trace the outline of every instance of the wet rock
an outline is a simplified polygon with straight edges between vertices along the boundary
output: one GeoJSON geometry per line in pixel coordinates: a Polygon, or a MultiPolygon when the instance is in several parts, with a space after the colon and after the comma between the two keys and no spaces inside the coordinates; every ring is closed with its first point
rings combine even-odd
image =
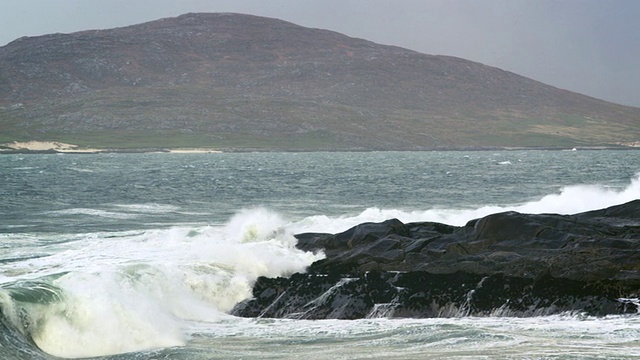
{"type": "Polygon", "coordinates": [[[573,311],[599,315],[639,312],[635,299],[640,298],[640,199],[619,206],[575,215],[501,213],[474,220],[461,227],[426,222],[404,224],[396,219],[378,223],[364,223],[339,234],[300,234],[298,247],[307,251],[325,251],[326,258],[312,264],[306,274],[296,274],[289,278],[268,279],[260,278],[255,286],[253,298],[238,305],[232,313],[242,316],[290,317],[315,319],[326,318],[352,319],[373,316],[426,317],[442,316],[497,315],[527,316],[573,311]]]}

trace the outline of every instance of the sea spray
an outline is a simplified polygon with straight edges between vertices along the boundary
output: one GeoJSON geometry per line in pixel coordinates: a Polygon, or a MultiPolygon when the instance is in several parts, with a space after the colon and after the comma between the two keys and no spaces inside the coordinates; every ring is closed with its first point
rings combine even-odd
{"type": "Polygon", "coordinates": [[[227,317],[226,313],[238,302],[251,296],[252,286],[258,276],[284,276],[303,271],[312,262],[321,258],[321,254],[306,253],[295,248],[296,240],[285,227],[287,223],[277,214],[261,208],[241,211],[224,227],[174,228],[133,233],[126,236],[92,236],[87,238],[83,246],[76,242],[64,244],[68,249],[48,257],[33,260],[40,269],[56,269],[57,275],[47,280],[49,287],[59,289],[60,297],[46,303],[18,304],[23,317],[13,316],[16,327],[24,326],[24,320],[29,323],[29,335],[38,347],[50,354],[63,357],[89,357],[184,345],[187,339],[184,329],[185,322],[191,320],[213,322],[227,317]]]}
{"type": "Polygon", "coordinates": [[[95,274],[71,273],[60,278],[55,283],[66,291],[64,302],[29,313],[32,318],[36,318],[38,325],[31,334],[34,341],[40,348],[50,354],[63,357],[83,357],[112,354],[152,348],[184,345],[185,338],[180,331],[178,322],[165,311],[159,301],[137,288],[128,284],[115,274],[104,272],[95,274]]]}
{"type": "MultiPolygon", "coordinates": [[[[50,359],[37,350],[30,340],[15,329],[17,324],[31,319],[27,309],[39,307],[47,313],[67,308],[75,300],[60,288],[61,302],[41,306],[18,302],[6,293],[6,286],[29,287],[25,280],[49,282],[68,274],[66,282],[78,281],[83,273],[86,281],[114,283],[106,286],[138,299],[166,315],[158,315],[176,326],[178,339],[186,345],[122,355],[113,358],[227,359],[232,358],[310,358],[319,359],[392,357],[397,358],[546,358],[550,357],[634,359],[639,357],[640,319],[636,314],[592,318],[559,316],[522,318],[388,319],[299,321],[270,319],[238,319],[219,311],[252,291],[251,277],[267,268],[277,273],[279,250],[288,264],[291,256],[306,264],[308,259],[281,243],[292,241],[282,235],[309,232],[338,233],[365,221],[377,222],[396,217],[403,221],[435,221],[458,225],[490,213],[508,210],[527,212],[522,205],[539,205],[535,212],[578,212],[583,209],[558,208],[553,205],[599,208],[594,199],[623,203],[622,195],[638,198],[639,151],[602,151],[553,151],[309,153],[150,154],[106,154],[75,156],[36,155],[1,155],[0,249],[0,309],[16,316],[0,319],[0,356],[4,359],[50,359]],[[233,247],[245,232],[233,232],[230,220],[235,213],[251,218],[261,203],[281,214],[279,225],[269,230],[248,232],[268,236],[276,229],[277,240],[248,236],[258,240],[233,247]],[[270,241],[275,259],[264,265],[253,264],[270,241]],[[572,200],[569,189],[583,191],[574,195],[583,202],[572,200]],[[541,202],[548,195],[552,206],[547,210],[541,202]],[[68,171],[70,166],[95,172],[68,171]],[[244,259],[245,264],[233,264],[234,259],[244,259]],[[496,165],[501,161],[510,161],[512,165],[496,165]]],[[[618,300],[635,313],[636,295],[618,300]]],[[[497,316],[518,316],[505,306],[497,316]]],[[[71,352],[76,340],[66,338],[65,351],[71,352]]],[[[284,276],[298,265],[284,267],[284,276]]],[[[107,334],[127,329],[107,329],[107,334]]]]}
{"type": "Polygon", "coordinates": [[[574,185],[562,187],[558,193],[546,195],[539,199],[520,204],[504,205],[487,205],[468,209],[436,208],[424,210],[383,209],[376,207],[370,207],[355,215],[333,217],[324,215],[310,216],[290,226],[296,233],[311,232],[337,233],[364,222],[381,222],[392,218],[396,218],[405,223],[431,221],[457,226],[461,226],[474,219],[501,212],[510,211],[535,214],[544,213],[573,214],[599,209],[628,202],[640,198],[640,173],[638,173],[626,187],[618,189],[599,185],[574,185]]]}

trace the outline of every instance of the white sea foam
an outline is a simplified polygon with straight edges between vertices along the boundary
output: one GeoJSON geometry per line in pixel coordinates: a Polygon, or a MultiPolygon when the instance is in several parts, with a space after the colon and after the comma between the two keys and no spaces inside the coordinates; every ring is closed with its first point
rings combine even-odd
{"type": "Polygon", "coordinates": [[[554,357],[583,358],[619,358],[630,359],[640,355],[637,340],[640,317],[615,316],[599,318],[576,315],[556,315],[544,317],[522,318],[493,318],[485,317],[410,319],[365,319],[349,321],[333,320],[241,319],[218,324],[212,332],[207,345],[222,353],[231,352],[237,357],[252,358],[278,357],[284,359],[312,358],[317,359],[374,358],[411,359],[486,359],[503,358],[536,359],[554,357]]]}
{"type": "Polygon", "coordinates": [[[75,215],[82,216],[90,216],[114,219],[131,219],[138,218],[142,215],[147,214],[165,214],[178,211],[180,207],[172,205],[150,203],[146,204],[113,204],[108,210],[89,208],[73,208],[48,212],[50,215],[59,216],[75,215]]]}
{"type": "Polygon", "coordinates": [[[129,212],[147,213],[154,214],[160,214],[174,212],[179,210],[180,208],[177,206],[165,204],[148,203],[146,204],[115,204],[114,206],[122,209],[129,212]]]}
{"type": "Polygon", "coordinates": [[[521,204],[509,205],[489,205],[467,209],[442,209],[412,210],[369,208],[356,215],[348,216],[333,217],[322,215],[308,217],[292,225],[296,233],[303,232],[321,232],[334,233],[343,231],[351,227],[364,222],[378,222],[393,218],[405,222],[433,221],[458,226],[462,226],[470,220],[505,211],[513,211],[536,214],[545,213],[572,214],[604,208],[625,203],[640,198],[640,174],[631,180],[629,185],[622,189],[618,189],[597,185],[574,185],[561,188],[558,193],[548,195],[537,200],[521,204]]]}
{"type": "Polygon", "coordinates": [[[91,169],[82,168],[76,167],[68,167],[67,169],[81,173],[94,173],[95,171],[91,169]]]}
{"type": "MultiPolygon", "coordinates": [[[[318,215],[292,221],[265,208],[241,210],[223,226],[182,227],[121,233],[95,233],[74,241],[51,244],[51,255],[3,264],[0,282],[7,282],[17,273],[22,280],[49,277],[52,284],[62,289],[65,299],[55,304],[22,304],[33,324],[33,340],[45,351],[62,357],[96,356],[185,344],[192,321],[215,322],[226,318],[226,313],[239,301],[250,296],[252,285],[258,276],[285,276],[303,269],[323,255],[302,252],[296,249],[293,234],[312,231],[336,233],[359,223],[397,218],[404,222],[419,221],[433,221],[461,225],[472,219],[501,211],[573,213],[602,208],[640,198],[640,174],[624,188],[617,189],[591,185],[578,185],[562,188],[558,192],[524,204],[485,206],[467,209],[440,209],[412,210],[369,208],[355,215],[336,216],[318,215]]],[[[173,208],[143,204],[141,208],[134,206],[122,215],[133,216],[140,212],[169,211],[173,208]]],[[[67,214],[80,214],[92,216],[111,216],[110,212],[83,208],[66,210],[67,214]]],[[[305,336],[313,334],[305,332],[308,323],[296,323],[297,329],[305,336]]],[[[579,323],[575,333],[585,330],[589,323],[579,323]]],[[[522,323],[527,327],[538,331],[536,323],[522,323]]],[[[328,323],[319,323],[318,331],[324,332],[328,323]]],[[[465,325],[473,324],[474,319],[463,319],[465,325]]],[[[496,320],[496,327],[503,327],[504,321],[496,320]]],[[[564,329],[573,327],[563,323],[558,326],[564,329]]],[[[493,320],[481,320],[484,327],[493,320]]],[[[338,329],[344,326],[343,322],[335,324],[338,329]]],[[[41,251],[48,252],[48,246],[42,246],[41,251]]],[[[3,305],[3,309],[16,308],[3,305]]],[[[352,325],[372,324],[360,322],[352,325]]],[[[518,333],[523,328],[516,326],[518,333]]]]}
{"type": "Polygon", "coordinates": [[[241,210],[226,226],[193,228],[178,227],[164,230],[155,230],[114,237],[95,234],[81,241],[62,244],[66,249],[50,256],[22,262],[20,266],[32,268],[39,277],[58,274],[51,284],[63,290],[64,298],[60,303],[43,306],[30,304],[24,305],[31,323],[36,324],[32,336],[38,347],[51,354],[64,357],[99,356],[154,348],[183,345],[186,340],[183,329],[185,321],[194,320],[216,322],[238,302],[251,296],[253,282],[260,276],[284,276],[301,271],[323,255],[303,252],[295,248],[295,239],[286,228],[286,222],[278,215],[264,209],[241,210]]]}
{"type": "Polygon", "coordinates": [[[105,218],[120,219],[126,219],[135,218],[140,215],[133,213],[128,213],[108,211],[104,210],[87,208],[71,208],[73,209],[58,210],[49,212],[49,214],[56,215],[80,215],[101,217],[105,218]]]}

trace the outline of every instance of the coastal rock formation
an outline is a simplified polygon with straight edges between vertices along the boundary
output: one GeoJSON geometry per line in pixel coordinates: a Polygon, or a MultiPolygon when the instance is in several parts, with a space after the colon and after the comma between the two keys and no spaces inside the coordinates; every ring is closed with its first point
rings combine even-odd
{"type": "Polygon", "coordinates": [[[473,220],[461,227],[427,222],[405,224],[395,219],[379,223],[364,223],[339,234],[306,233],[297,235],[299,248],[308,251],[324,251],[326,258],[312,264],[306,274],[295,274],[288,278],[260,278],[254,286],[254,297],[237,305],[232,314],[249,317],[280,317],[314,319],[332,318],[347,319],[384,316],[400,317],[485,316],[493,315],[526,316],[550,314],[569,311],[600,315],[640,312],[640,199],[625,204],[575,215],[500,213],[473,220]]]}

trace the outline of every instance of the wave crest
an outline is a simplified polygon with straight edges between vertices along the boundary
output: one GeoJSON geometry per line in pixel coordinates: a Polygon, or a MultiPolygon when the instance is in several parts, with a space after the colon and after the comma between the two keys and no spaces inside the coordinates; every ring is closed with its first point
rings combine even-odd
{"type": "Polygon", "coordinates": [[[242,210],[224,226],[196,228],[177,227],[166,229],[131,233],[116,237],[105,234],[93,234],[82,241],[61,244],[68,249],[46,257],[35,259],[23,266],[39,269],[39,276],[30,282],[17,282],[3,285],[0,289],[2,312],[12,312],[11,321],[16,329],[29,329],[25,336],[30,337],[39,348],[52,355],[63,357],[81,357],[100,356],[165,347],[184,345],[187,337],[185,328],[190,321],[215,322],[227,317],[226,313],[237,303],[251,296],[253,284],[259,276],[275,277],[303,271],[314,261],[320,259],[323,255],[304,252],[295,248],[296,240],[287,228],[287,223],[280,215],[265,209],[242,210]],[[47,301],[39,300],[45,295],[49,296],[47,301]]]}
{"type": "Polygon", "coordinates": [[[496,213],[508,211],[513,211],[536,214],[545,213],[572,214],[600,209],[625,203],[640,198],[640,173],[638,173],[625,188],[615,188],[599,185],[574,185],[561,188],[558,193],[546,195],[540,199],[520,204],[508,205],[487,205],[474,208],[462,209],[452,209],[436,208],[424,210],[384,209],[376,207],[368,208],[356,215],[350,216],[331,217],[323,215],[307,217],[293,225],[297,232],[317,232],[338,233],[363,222],[381,222],[392,218],[396,218],[403,222],[420,222],[427,221],[443,223],[456,226],[461,226],[472,220],[496,213]]]}

